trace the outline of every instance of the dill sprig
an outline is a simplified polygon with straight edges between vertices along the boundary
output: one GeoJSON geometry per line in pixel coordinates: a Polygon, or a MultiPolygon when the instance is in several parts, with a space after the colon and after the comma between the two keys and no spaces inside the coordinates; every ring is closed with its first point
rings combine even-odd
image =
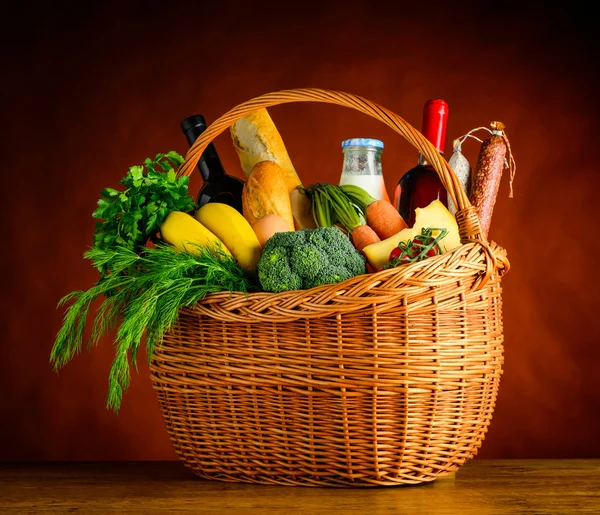
{"type": "Polygon", "coordinates": [[[157,345],[177,321],[179,310],[183,307],[192,306],[208,294],[223,291],[247,292],[256,290],[256,279],[240,268],[234,258],[219,247],[198,247],[198,253],[183,252],[170,245],[160,243],[155,247],[146,249],[139,255],[129,248],[117,247],[110,249],[92,248],[85,253],[85,257],[91,260],[97,269],[103,263],[111,263],[110,272],[89,290],[72,292],[61,299],[59,307],[71,303],[65,314],[63,324],[58,333],[51,354],[51,361],[57,371],[82,350],[85,325],[92,303],[99,297],[105,297],[94,318],[88,349],[97,343],[102,336],[117,327],[115,339],[115,356],[109,376],[107,407],[118,413],[123,395],[130,383],[130,362],[137,369],[137,355],[144,339],[149,362],[157,345]]]}

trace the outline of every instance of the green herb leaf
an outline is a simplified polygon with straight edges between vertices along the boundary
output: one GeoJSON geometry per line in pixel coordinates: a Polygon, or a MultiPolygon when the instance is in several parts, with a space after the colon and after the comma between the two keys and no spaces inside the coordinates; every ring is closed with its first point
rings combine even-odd
{"type": "Polygon", "coordinates": [[[88,347],[96,344],[104,334],[116,328],[115,357],[109,377],[107,405],[118,412],[123,393],[130,384],[130,360],[135,368],[141,343],[145,339],[148,359],[152,357],[153,350],[176,321],[180,307],[193,305],[207,294],[222,291],[247,291],[257,288],[256,279],[240,268],[234,258],[219,248],[198,248],[198,254],[182,252],[155,239],[161,225],[171,211],[193,212],[198,207],[187,191],[188,177],[178,177],[175,170],[185,159],[173,150],[166,154],[157,154],[154,159],[146,159],[143,166],[132,166],[119,183],[125,187],[122,191],[111,188],[102,189],[93,217],[98,220],[94,226],[93,245],[84,255],[99,272],[100,276],[96,284],[87,291],[76,291],[64,297],[58,306],[70,304],[56,338],[50,358],[56,370],[67,363],[82,349],[85,324],[92,304],[98,298],[104,298],[95,315],[88,347]],[[149,238],[156,242],[156,248],[145,247],[149,238]]]}
{"type": "Polygon", "coordinates": [[[116,247],[110,251],[93,247],[84,254],[99,267],[111,263],[112,272],[87,291],[74,292],[61,299],[60,306],[73,302],[66,313],[63,325],[58,334],[51,353],[51,361],[57,370],[70,361],[82,348],[85,322],[92,302],[102,295],[105,299],[96,313],[88,346],[95,345],[104,334],[118,326],[115,341],[115,356],[109,377],[107,406],[118,412],[123,394],[130,384],[130,363],[136,366],[138,352],[144,339],[146,344],[147,359],[151,360],[155,348],[177,321],[179,311],[182,307],[194,305],[207,294],[222,291],[235,291],[246,292],[258,289],[256,279],[241,269],[233,257],[218,247],[198,247],[198,253],[181,252],[172,246],[160,243],[156,248],[148,248],[141,256],[126,247],[116,247]]]}
{"type": "Polygon", "coordinates": [[[104,197],[109,198],[117,196],[119,193],[120,192],[112,188],[104,188],[100,193],[101,196],[104,197]]]}
{"type": "MultiPolygon", "coordinates": [[[[109,187],[102,190],[98,206],[91,216],[102,221],[95,225],[94,246],[101,250],[110,250],[117,246],[122,246],[138,253],[142,251],[147,241],[155,235],[169,213],[176,210],[188,213],[192,212],[198,207],[187,191],[188,177],[177,178],[173,165],[177,167],[183,162],[183,158],[177,152],[171,151],[166,154],[157,154],[154,159],[146,159],[143,166],[132,166],[119,183],[125,186],[124,192],[109,187]]],[[[112,269],[111,262],[100,265],[93,264],[100,272],[100,280],[112,269]]]]}

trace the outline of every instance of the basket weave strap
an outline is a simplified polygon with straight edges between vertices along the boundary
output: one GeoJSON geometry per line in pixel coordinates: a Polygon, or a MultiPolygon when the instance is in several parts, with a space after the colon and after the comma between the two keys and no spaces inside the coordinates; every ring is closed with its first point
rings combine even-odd
{"type": "Polygon", "coordinates": [[[377,119],[401,135],[419,151],[433,167],[458,210],[456,217],[462,242],[477,241],[485,247],[489,247],[482,233],[477,215],[454,172],[448,163],[433,145],[417,130],[395,113],[377,104],[359,96],[337,91],[310,88],[286,90],[265,94],[238,105],[214,121],[200,136],[190,148],[185,157],[185,161],[179,169],[177,174],[188,176],[196,166],[200,157],[211,141],[241,118],[260,109],[282,104],[296,102],[317,102],[333,104],[354,109],[377,119]]]}

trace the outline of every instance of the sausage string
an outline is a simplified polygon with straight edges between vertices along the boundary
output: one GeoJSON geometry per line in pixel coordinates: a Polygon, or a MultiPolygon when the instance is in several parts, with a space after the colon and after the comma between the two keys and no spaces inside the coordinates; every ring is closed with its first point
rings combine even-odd
{"type": "Polygon", "coordinates": [[[485,127],[483,126],[474,128],[462,136],[454,140],[453,145],[455,151],[462,152],[462,144],[470,137],[481,143],[484,141],[473,134],[481,129],[493,135],[501,136],[507,148],[507,153],[508,157],[505,161],[505,168],[509,168],[509,198],[513,198],[513,183],[516,171],[516,163],[512,151],[508,137],[505,130],[505,125],[501,122],[495,122],[495,121],[490,124],[492,128],[485,127]]]}

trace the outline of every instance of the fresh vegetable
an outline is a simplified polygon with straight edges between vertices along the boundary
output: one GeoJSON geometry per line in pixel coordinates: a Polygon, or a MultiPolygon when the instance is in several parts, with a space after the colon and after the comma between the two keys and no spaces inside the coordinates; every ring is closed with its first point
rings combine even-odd
{"type": "Polygon", "coordinates": [[[374,198],[365,190],[358,185],[340,185],[340,190],[352,200],[360,209],[364,216],[369,227],[371,227],[380,239],[385,239],[396,234],[407,227],[406,223],[394,206],[388,200],[382,199],[378,200],[374,198]]]}
{"type": "Polygon", "coordinates": [[[380,239],[375,232],[370,226],[366,225],[359,225],[353,230],[351,235],[353,244],[357,250],[361,251],[367,246],[375,243],[380,241],[380,239]]]}
{"type": "MultiPolygon", "coordinates": [[[[364,248],[363,252],[371,265],[376,270],[380,270],[384,264],[388,262],[391,251],[401,242],[406,242],[413,239],[420,234],[423,228],[439,228],[446,229],[448,233],[440,242],[440,248],[442,252],[447,252],[461,245],[458,226],[454,217],[450,214],[448,210],[439,200],[435,200],[426,207],[416,209],[415,222],[414,227],[405,229],[391,237],[364,248]]],[[[437,233],[433,233],[437,238],[437,233]]]]}
{"type": "Polygon", "coordinates": [[[252,227],[252,228],[258,239],[262,248],[270,237],[279,232],[288,232],[289,228],[287,223],[281,216],[274,214],[268,214],[257,220],[252,227]]]}
{"type": "Polygon", "coordinates": [[[172,211],[160,227],[160,231],[161,237],[164,241],[173,245],[180,250],[185,250],[192,253],[199,252],[202,246],[215,245],[220,245],[225,254],[230,254],[229,250],[218,237],[192,216],[179,211],[172,211]]]}
{"type": "Polygon", "coordinates": [[[281,292],[290,290],[303,289],[339,282],[366,272],[365,259],[354,247],[347,236],[338,227],[324,227],[315,229],[307,229],[291,232],[276,233],[266,243],[258,267],[258,279],[263,290],[271,292],[281,292]]]}
{"type": "Polygon", "coordinates": [[[311,207],[316,224],[320,227],[330,227],[339,223],[349,235],[356,249],[361,251],[365,246],[381,241],[371,227],[362,223],[360,208],[353,203],[342,191],[340,186],[335,186],[328,183],[316,183],[304,189],[311,200],[311,207]]]}
{"type": "Polygon", "coordinates": [[[448,230],[444,228],[423,228],[420,234],[411,239],[406,242],[402,241],[391,251],[388,263],[382,266],[385,268],[391,268],[399,265],[421,261],[429,257],[433,257],[442,253],[440,242],[447,234],[448,230]]]}
{"type": "Polygon", "coordinates": [[[97,267],[111,262],[113,273],[87,291],[75,291],[64,297],[58,306],[71,303],[55,341],[50,358],[56,370],[68,363],[82,349],[85,324],[92,302],[99,297],[106,296],[96,313],[88,347],[98,343],[101,336],[118,326],[115,339],[115,356],[110,373],[107,406],[117,412],[121,403],[123,392],[130,384],[130,358],[133,366],[137,368],[137,355],[144,336],[148,361],[152,358],[153,350],[161,341],[164,334],[174,326],[180,307],[193,306],[207,294],[223,291],[238,291],[245,292],[257,289],[251,277],[239,267],[234,258],[220,247],[197,247],[196,252],[181,251],[174,247],[159,242],[155,248],[147,248],[142,256],[125,247],[115,246],[111,251],[95,247],[84,254],[97,267]],[[127,269],[127,274],[118,273],[127,269]]]}
{"type": "Polygon", "coordinates": [[[62,298],[58,306],[70,303],[52,349],[50,359],[57,370],[70,361],[82,349],[85,326],[92,303],[100,297],[104,298],[95,315],[88,347],[97,344],[101,337],[115,328],[115,357],[110,373],[107,406],[118,412],[123,394],[130,382],[130,360],[135,367],[141,342],[145,338],[148,360],[152,357],[153,350],[176,321],[180,307],[193,305],[207,294],[223,291],[250,291],[258,289],[255,275],[243,270],[219,239],[188,214],[197,207],[191,196],[187,195],[187,177],[177,178],[173,167],[183,162],[181,156],[174,152],[157,155],[154,160],[147,159],[144,166],[133,166],[120,182],[127,187],[123,193],[109,187],[102,191],[94,217],[105,221],[96,224],[93,247],[84,254],[100,272],[100,280],[87,291],[75,291],[62,298]],[[155,246],[145,246],[150,238],[155,246]],[[192,226],[186,233],[186,223],[192,226]],[[159,230],[164,241],[158,237],[159,230]]]}
{"type": "Polygon", "coordinates": [[[250,271],[255,271],[261,252],[261,245],[249,222],[234,208],[226,204],[215,202],[209,202],[200,207],[196,212],[193,217],[219,238],[236,259],[240,266],[250,271]]]}
{"type": "MultiPolygon", "coordinates": [[[[95,224],[93,249],[110,251],[122,248],[127,248],[139,254],[149,239],[156,241],[159,229],[171,211],[192,212],[197,208],[192,197],[188,195],[188,177],[176,177],[175,169],[183,162],[183,158],[176,152],[172,151],[165,154],[159,154],[153,159],[146,159],[143,166],[132,166],[120,183],[125,186],[124,192],[109,187],[102,190],[98,205],[92,216],[100,221],[95,224]]],[[[112,261],[108,260],[97,266],[101,281],[112,269],[112,261]]]]}

